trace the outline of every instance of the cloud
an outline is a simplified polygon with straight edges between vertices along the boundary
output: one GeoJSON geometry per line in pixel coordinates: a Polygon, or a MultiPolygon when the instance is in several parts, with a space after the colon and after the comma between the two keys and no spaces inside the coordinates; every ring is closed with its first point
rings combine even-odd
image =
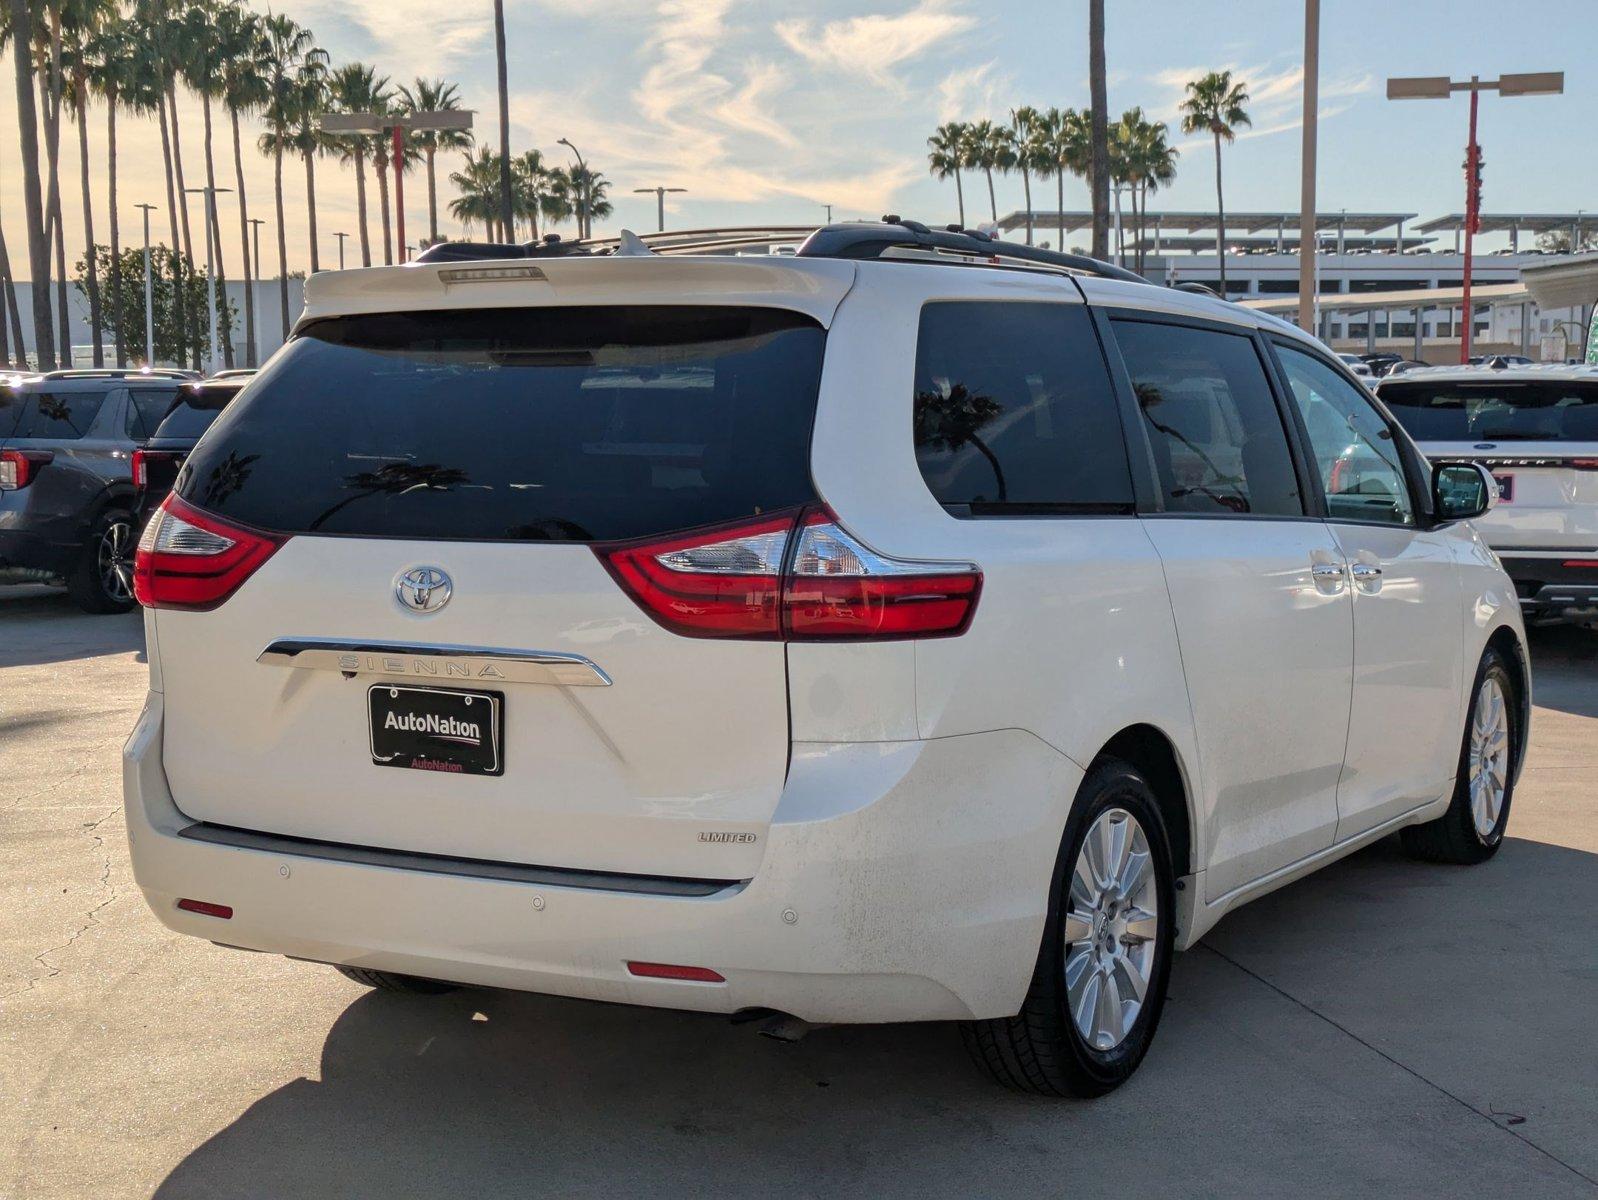
{"type": "Polygon", "coordinates": [[[936,117],[940,123],[958,120],[980,119],[1004,112],[1009,107],[999,99],[1012,90],[1014,81],[1010,74],[997,72],[997,59],[973,67],[958,69],[945,76],[937,85],[938,104],[936,117]]]}
{"type": "MultiPolygon", "coordinates": [[[[1153,114],[1179,128],[1181,103],[1186,94],[1186,84],[1216,69],[1231,70],[1234,80],[1244,83],[1250,98],[1246,106],[1253,124],[1237,132],[1238,140],[1258,138],[1302,128],[1303,66],[1301,62],[1276,66],[1270,63],[1248,66],[1230,63],[1222,67],[1172,67],[1150,75],[1149,80],[1165,92],[1150,108],[1153,114]]],[[[1373,91],[1377,79],[1366,71],[1321,78],[1318,90],[1318,119],[1325,120],[1347,111],[1359,96],[1373,91]]],[[[1177,143],[1178,148],[1210,144],[1210,137],[1199,135],[1177,143]]]]}
{"type": "Polygon", "coordinates": [[[765,138],[787,149],[798,148],[800,141],[763,103],[774,94],[782,91],[789,82],[788,72],[774,63],[754,63],[746,70],[744,85],[737,93],[713,109],[714,116],[725,125],[765,138]]]}
{"type": "Polygon", "coordinates": [[[972,16],[952,12],[939,0],[922,0],[913,8],[897,15],[873,14],[830,21],[817,28],[812,20],[804,18],[777,22],[773,29],[789,49],[813,64],[862,77],[880,86],[898,90],[901,86],[892,71],[896,66],[919,57],[945,39],[973,30],[979,22],[972,16]]]}

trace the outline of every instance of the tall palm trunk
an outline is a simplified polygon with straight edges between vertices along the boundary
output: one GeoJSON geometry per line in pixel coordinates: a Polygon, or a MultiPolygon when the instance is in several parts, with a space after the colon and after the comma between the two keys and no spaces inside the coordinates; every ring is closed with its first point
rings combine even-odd
{"type": "Polygon", "coordinates": [[[1093,221],[1091,254],[1101,259],[1107,256],[1109,224],[1109,172],[1107,82],[1105,55],[1105,0],[1089,0],[1090,82],[1090,125],[1091,165],[1089,176],[1093,221]]]}
{"type": "Polygon", "coordinates": [[[101,297],[96,262],[88,135],[86,94],[87,82],[85,73],[80,69],[75,72],[74,93],[80,155],[82,199],[85,245],[85,278],[89,303],[93,366],[99,368],[105,365],[103,339],[101,325],[101,297]]]}
{"type": "Polygon", "coordinates": [[[18,367],[26,368],[26,352],[19,305],[17,301],[15,283],[3,232],[0,228],[0,362],[15,362],[18,367]],[[10,342],[15,343],[15,359],[11,357],[10,348],[4,339],[6,313],[9,315],[10,342]]]}
{"type": "Polygon", "coordinates": [[[176,84],[170,79],[166,83],[165,95],[170,111],[172,157],[176,181],[178,210],[181,221],[182,251],[192,266],[195,262],[186,196],[187,194],[181,148],[180,126],[176,101],[176,84]]]}
{"type": "Polygon", "coordinates": [[[232,143],[240,216],[241,250],[243,264],[245,324],[245,364],[249,367],[257,366],[257,346],[255,320],[255,274],[258,264],[252,264],[249,235],[250,231],[243,166],[238,111],[230,103],[228,107],[232,133],[232,143]]]}
{"type": "MultiPolygon", "coordinates": [[[[107,88],[107,153],[109,200],[108,211],[112,277],[120,277],[120,242],[118,212],[118,189],[117,134],[116,117],[118,96],[114,85],[107,88]]],[[[119,282],[112,292],[112,326],[116,333],[116,364],[119,368],[127,366],[127,355],[123,329],[124,308],[123,297],[124,289],[119,282]]]]}
{"type": "MultiPolygon", "coordinates": [[[[438,242],[437,205],[435,164],[436,147],[430,145],[425,148],[425,156],[428,196],[429,220],[429,244],[438,242]]],[[[534,240],[536,240],[536,217],[534,217],[535,227],[534,240]]]]}
{"type": "Polygon", "coordinates": [[[996,206],[996,198],[994,188],[992,169],[988,167],[984,168],[986,174],[988,190],[990,195],[990,207],[991,219],[996,223],[997,219],[996,206]]]}
{"type": "Polygon", "coordinates": [[[1056,167],[1057,191],[1058,226],[1059,242],[1057,249],[1063,252],[1066,248],[1066,235],[1063,196],[1063,187],[1065,168],[1062,163],[1056,167]]]}
{"type": "Polygon", "coordinates": [[[309,227],[310,272],[315,273],[320,270],[319,262],[314,165],[314,151],[306,150],[303,154],[305,164],[307,188],[307,208],[309,227]]]}
{"type": "Polygon", "coordinates": [[[965,228],[965,218],[963,194],[963,185],[959,168],[954,169],[954,176],[956,180],[957,192],[958,217],[961,228],[965,228]]]}
{"type": "MultiPolygon", "coordinates": [[[[210,244],[213,249],[216,286],[219,296],[226,300],[226,275],[221,236],[214,167],[211,96],[202,92],[202,103],[204,138],[204,151],[207,185],[210,190],[205,211],[208,220],[210,244]]],[[[218,331],[225,368],[235,366],[231,335],[223,331],[221,315],[219,311],[218,331]]]]}
{"type": "Polygon", "coordinates": [[[391,230],[387,166],[386,156],[380,151],[374,155],[374,166],[379,185],[380,207],[383,236],[383,255],[384,265],[392,265],[393,261],[392,234],[391,230]]]}
{"type": "Polygon", "coordinates": [[[1031,196],[1030,191],[1030,174],[1029,169],[1023,166],[1022,171],[1026,212],[1026,245],[1034,245],[1034,227],[1031,196]]]}
{"type": "Polygon", "coordinates": [[[370,242],[368,228],[368,214],[365,152],[363,146],[357,141],[354,150],[354,158],[357,190],[358,230],[362,267],[371,267],[370,242]]]}
{"type": "Polygon", "coordinates": [[[280,130],[274,139],[274,182],[277,223],[277,243],[280,268],[279,282],[282,336],[285,341],[290,326],[288,285],[282,179],[283,152],[282,135],[280,130]]]}
{"type": "Polygon", "coordinates": [[[1222,183],[1221,145],[1221,135],[1217,130],[1214,134],[1216,168],[1217,206],[1217,249],[1222,299],[1226,297],[1225,226],[1224,205],[1222,183]]]}
{"type": "MultiPolygon", "coordinates": [[[[40,369],[47,369],[55,363],[55,346],[50,314],[49,255],[40,173],[38,137],[38,117],[33,86],[33,67],[30,55],[31,35],[31,15],[28,0],[10,0],[10,28],[20,141],[36,360],[40,369]]],[[[25,357],[25,350],[19,344],[18,357],[25,357]]]]}
{"type": "Polygon", "coordinates": [[[57,332],[61,365],[69,368],[73,365],[67,280],[64,231],[61,204],[59,166],[60,150],[60,120],[64,90],[62,74],[62,16],[60,3],[49,4],[50,24],[50,65],[47,79],[41,83],[47,89],[45,131],[49,178],[46,208],[54,245],[57,332]]]}
{"type": "Polygon", "coordinates": [[[189,343],[189,329],[185,289],[183,285],[182,260],[170,136],[165,102],[158,102],[159,122],[162,141],[171,243],[170,256],[174,287],[174,313],[178,329],[177,348],[177,361],[180,366],[184,359],[184,351],[189,343]]]}

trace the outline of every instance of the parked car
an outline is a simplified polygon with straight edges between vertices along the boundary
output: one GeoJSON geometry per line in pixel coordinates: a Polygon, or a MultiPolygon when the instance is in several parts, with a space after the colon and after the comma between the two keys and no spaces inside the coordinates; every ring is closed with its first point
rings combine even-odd
{"type": "Polygon", "coordinates": [[[132,456],[132,477],[136,492],[134,529],[141,530],[169,492],[185,459],[201,436],[248,380],[248,375],[219,375],[203,382],[190,383],[180,388],[169,410],[149,438],[132,456]]]}
{"type": "Polygon", "coordinates": [[[1350,373],[1363,381],[1367,381],[1374,378],[1374,373],[1371,367],[1358,355],[1346,353],[1336,355],[1344,364],[1350,373]]]}
{"type": "Polygon", "coordinates": [[[133,872],[155,914],[172,929],[223,944],[325,962],[368,985],[412,994],[480,984],[643,1005],[822,1022],[959,1020],[975,1059],[1004,1084],[1041,1094],[1099,1095],[1130,1076],[1155,1036],[1174,951],[1196,943],[1227,911],[1392,832],[1427,860],[1480,863],[1501,845],[1528,728],[1530,686],[1521,619],[1507,578],[1470,523],[1490,505],[1491,479],[1471,463],[1434,467],[1331,352],[1290,325],[1227,302],[1149,284],[1093,260],[903,222],[822,228],[791,257],[604,255],[452,245],[409,266],[313,275],[291,341],[206,433],[141,540],[135,573],[150,625],[151,693],[124,753],[133,872]]]}
{"type": "Polygon", "coordinates": [[[0,582],[33,581],[63,583],[77,606],[90,613],[124,612],[133,607],[132,566],[137,532],[133,522],[135,500],[131,464],[132,452],[148,438],[175,398],[183,379],[174,373],[104,370],[58,371],[28,378],[4,391],[8,401],[0,406],[0,582]]]}
{"type": "Polygon", "coordinates": [[[1477,523],[1482,535],[1504,562],[1528,619],[1588,622],[1598,618],[1598,367],[1538,365],[1516,367],[1502,366],[1436,368],[1415,371],[1381,382],[1379,395],[1433,462],[1482,462],[1493,472],[1500,493],[1497,507],[1477,523]]]}

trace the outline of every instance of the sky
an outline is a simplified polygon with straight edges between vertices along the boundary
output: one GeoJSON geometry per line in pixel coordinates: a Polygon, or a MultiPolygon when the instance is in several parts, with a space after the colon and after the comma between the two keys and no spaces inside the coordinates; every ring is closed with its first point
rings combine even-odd
{"type": "MultiPolygon", "coordinates": [[[[1087,0],[819,0],[806,4],[745,0],[506,0],[512,152],[538,146],[550,162],[568,162],[563,136],[613,182],[614,215],[598,231],[655,229],[655,197],[631,189],[665,184],[688,190],[667,200],[667,227],[801,222],[862,217],[893,212],[939,224],[956,218],[954,186],[928,176],[924,140],[941,121],[1004,117],[1013,105],[1087,106],[1087,0]]],[[[1598,102],[1598,71],[1591,56],[1592,0],[1524,0],[1511,22],[1500,0],[1323,0],[1319,207],[1441,214],[1461,210],[1466,100],[1387,102],[1385,76],[1566,70],[1565,96],[1482,100],[1486,211],[1598,211],[1598,158],[1583,151],[1598,102]]],[[[1210,139],[1181,136],[1175,116],[1185,82],[1213,69],[1230,69],[1249,86],[1253,123],[1223,155],[1228,208],[1293,209],[1298,203],[1303,27],[1299,0],[1108,0],[1107,55],[1111,114],[1135,105],[1171,124],[1180,173],[1150,209],[1213,209],[1215,164],[1210,139]]],[[[277,7],[312,29],[335,63],[364,60],[401,83],[421,74],[455,80],[486,138],[496,137],[492,12],[490,0],[286,0],[277,7]]],[[[138,202],[166,204],[156,124],[125,117],[119,123],[122,241],[138,244],[138,202]]],[[[15,268],[27,269],[10,52],[0,73],[0,220],[15,268]]],[[[321,266],[337,265],[335,230],[355,231],[354,174],[330,160],[316,163],[321,266]]],[[[285,163],[285,219],[291,271],[309,265],[303,165],[285,163]]],[[[83,246],[76,129],[63,135],[63,201],[70,258],[83,246]]],[[[106,241],[105,113],[96,107],[88,118],[97,239],[106,241]]],[[[272,162],[255,151],[253,126],[244,145],[251,216],[271,218],[272,162]]],[[[183,107],[183,151],[188,185],[204,182],[199,104],[183,107]]],[[[225,253],[236,278],[239,247],[236,199],[221,197],[225,253]]],[[[408,232],[425,228],[425,188],[420,176],[407,178],[408,232]]],[[[985,185],[967,178],[967,222],[987,217],[985,185]]],[[[220,185],[233,185],[231,150],[219,120],[216,150],[220,185]]],[[[999,213],[1022,207],[1021,180],[997,181],[999,213]]],[[[1067,179],[1066,207],[1087,207],[1085,184],[1067,179]]],[[[275,267],[270,224],[263,228],[263,258],[275,267]]],[[[154,213],[155,240],[164,240],[165,211],[154,213]]],[[[1053,203],[1051,182],[1033,206],[1053,203]]],[[[452,192],[440,169],[441,204],[452,192]]],[[[377,238],[375,186],[370,221],[377,238]]]]}

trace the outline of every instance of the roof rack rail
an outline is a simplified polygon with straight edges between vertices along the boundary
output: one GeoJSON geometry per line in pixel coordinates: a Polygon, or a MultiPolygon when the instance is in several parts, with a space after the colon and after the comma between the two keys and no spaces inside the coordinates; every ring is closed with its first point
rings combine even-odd
{"type": "Polygon", "coordinates": [[[1129,282],[1151,284],[1144,276],[1091,257],[1002,241],[982,232],[953,226],[934,229],[920,223],[889,215],[880,222],[839,223],[821,227],[798,248],[797,256],[860,259],[875,259],[894,249],[917,249],[990,259],[1008,259],[1129,282]]]}
{"type": "Polygon", "coordinates": [[[146,368],[70,368],[48,371],[37,377],[49,380],[61,381],[76,379],[92,379],[96,378],[119,379],[148,377],[189,379],[198,378],[198,374],[181,368],[150,367],[146,368]]]}

